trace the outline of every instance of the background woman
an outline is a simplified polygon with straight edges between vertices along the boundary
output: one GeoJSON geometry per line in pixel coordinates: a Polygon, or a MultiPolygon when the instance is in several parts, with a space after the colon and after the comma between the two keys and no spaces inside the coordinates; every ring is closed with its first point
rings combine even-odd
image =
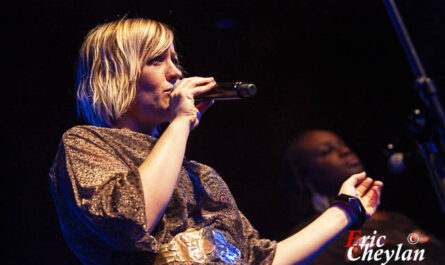
{"type": "MultiPolygon", "coordinates": [[[[291,217],[294,227],[290,233],[294,233],[314,220],[329,207],[329,203],[337,196],[337,190],[349,176],[363,171],[364,167],[358,155],[348,146],[346,142],[333,132],[327,130],[315,129],[303,132],[292,140],[289,144],[283,160],[283,172],[281,180],[281,186],[286,195],[291,217]]],[[[442,243],[432,235],[419,228],[414,222],[404,215],[393,211],[378,210],[372,218],[364,224],[361,229],[363,235],[373,235],[375,230],[380,235],[386,235],[385,249],[397,249],[397,244],[404,243],[404,248],[413,249],[426,249],[425,259],[421,263],[432,264],[443,264],[445,260],[440,258],[445,249],[442,243]],[[416,233],[420,238],[418,244],[408,244],[407,238],[410,233],[416,233]]],[[[345,233],[336,240],[320,255],[311,263],[320,265],[333,264],[348,264],[352,261],[347,260],[347,248],[344,247],[348,241],[349,233],[345,233]]],[[[358,247],[354,253],[358,256],[362,254],[358,247]]],[[[362,264],[372,264],[369,260],[362,264]]],[[[403,264],[410,264],[408,260],[403,264]]],[[[413,261],[413,265],[419,261],[413,261]]],[[[374,261],[379,265],[381,262],[374,261]]]]}

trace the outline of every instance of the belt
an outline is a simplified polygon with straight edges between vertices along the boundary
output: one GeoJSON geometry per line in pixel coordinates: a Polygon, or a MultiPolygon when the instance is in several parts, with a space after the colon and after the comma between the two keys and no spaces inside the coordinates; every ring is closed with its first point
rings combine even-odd
{"type": "Polygon", "coordinates": [[[205,227],[199,230],[192,228],[178,234],[168,243],[162,244],[157,254],[155,261],[155,265],[164,265],[174,261],[185,262],[192,262],[203,263],[207,261],[221,261],[233,264],[235,264],[241,255],[241,252],[235,247],[226,242],[225,238],[221,232],[210,227],[205,227]]]}

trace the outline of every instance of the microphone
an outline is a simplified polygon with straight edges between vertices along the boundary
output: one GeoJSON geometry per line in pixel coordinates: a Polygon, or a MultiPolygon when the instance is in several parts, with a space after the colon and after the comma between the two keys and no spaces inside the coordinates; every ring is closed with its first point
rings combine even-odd
{"type": "Polygon", "coordinates": [[[195,96],[195,101],[208,100],[213,100],[217,101],[224,100],[235,100],[251,98],[256,95],[257,91],[257,87],[253,84],[244,82],[217,82],[216,87],[210,91],[199,95],[195,96]]]}

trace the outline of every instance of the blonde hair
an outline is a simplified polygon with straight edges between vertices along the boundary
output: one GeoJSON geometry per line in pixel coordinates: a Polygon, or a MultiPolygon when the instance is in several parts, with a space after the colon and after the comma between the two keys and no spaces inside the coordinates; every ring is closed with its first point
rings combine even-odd
{"type": "Polygon", "coordinates": [[[88,33],[79,52],[79,60],[77,72],[77,106],[79,115],[83,116],[90,124],[98,126],[110,126],[126,112],[134,101],[136,94],[136,84],[143,66],[150,60],[162,54],[173,42],[173,32],[168,26],[156,21],[138,18],[126,18],[98,26],[88,33]]]}

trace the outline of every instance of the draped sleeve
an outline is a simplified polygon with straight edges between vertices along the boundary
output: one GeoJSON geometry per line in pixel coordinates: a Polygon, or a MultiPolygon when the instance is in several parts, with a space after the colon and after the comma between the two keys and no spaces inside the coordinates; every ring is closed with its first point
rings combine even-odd
{"type": "Polygon", "coordinates": [[[56,158],[50,173],[50,184],[65,238],[81,233],[88,234],[104,244],[116,250],[129,251],[144,251],[155,252],[158,247],[158,240],[147,232],[145,220],[145,208],[141,181],[137,166],[130,164],[122,158],[112,145],[109,145],[110,139],[106,139],[94,131],[79,127],[74,127],[63,135],[56,158]],[[81,228],[87,231],[79,231],[81,228]]]}
{"type": "Polygon", "coordinates": [[[272,264],[275,255],[277,242],[273,240],[266,239],[260,238],[258,231],[255,229],[244,215],[244,214],[240,212],[241,219],[242,223],[242,236],[246,239],[247,249],[245,259],[246,263],[253,265],[262,264],[260,265],[272,264]]]}

